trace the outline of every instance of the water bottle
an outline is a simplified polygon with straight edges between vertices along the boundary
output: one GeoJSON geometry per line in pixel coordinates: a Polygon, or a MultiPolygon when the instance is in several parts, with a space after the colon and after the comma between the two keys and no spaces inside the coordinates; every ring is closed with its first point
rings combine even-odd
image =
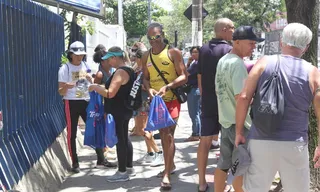
{"type": "MultiPolygon", "coordinates": [[[[86,78],[82,79],[79,79],[76,84],[76,92],[78,97],[90,98],[89,97],[89,92],[88,90],[90,83],[86,78]]],[[[91,73],[91,70],[89,69],[88,68],[87,73],[91,73]]]]}

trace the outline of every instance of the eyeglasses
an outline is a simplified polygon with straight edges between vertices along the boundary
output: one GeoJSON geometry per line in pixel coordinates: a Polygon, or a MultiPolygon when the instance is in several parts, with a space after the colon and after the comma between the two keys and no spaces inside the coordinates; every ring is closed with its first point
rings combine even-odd
{"type": "Polygon", "coordinates": [[[156,40],[160,38],[161,36],[162,35],[157,35],[155,36],[147,36],[148,40],[156,40]]]}
{"type": "Polygon", "coordinates": [[[75,52],[80,51],[84,51],[86,49],[82,47],[80,48],[70,48],[70,50],[75,52]]]}

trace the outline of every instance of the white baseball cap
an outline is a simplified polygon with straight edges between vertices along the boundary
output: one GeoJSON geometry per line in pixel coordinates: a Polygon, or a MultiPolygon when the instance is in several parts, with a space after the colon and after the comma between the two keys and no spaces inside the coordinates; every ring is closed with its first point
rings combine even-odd
{"type": "Polygon", "coordinates": [[[76,55],[86,55],[87,53],[85,52],[85,48],[83,43],[79,41],[76,41],[72,43],[69,48],[69,52],[71,52],[76,55]]]}

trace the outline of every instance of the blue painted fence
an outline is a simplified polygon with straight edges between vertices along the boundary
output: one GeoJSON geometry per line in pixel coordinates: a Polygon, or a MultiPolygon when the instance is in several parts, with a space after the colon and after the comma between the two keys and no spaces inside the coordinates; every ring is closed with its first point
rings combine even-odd
{"type": "Polygon", "coordinates": [[[63,19],[59,16],[41,6],[27,0],[0,0],[0,109],[3,113],[3,120],[4,126],[0,134],[0,181],[7,189],[11,189],[43,154],[61,132],[65,126],[65,121],[63,107],[61,98],[58,94],[57,76],[60,63],[61,54],[64,50],[64,28],[63,19]]]}

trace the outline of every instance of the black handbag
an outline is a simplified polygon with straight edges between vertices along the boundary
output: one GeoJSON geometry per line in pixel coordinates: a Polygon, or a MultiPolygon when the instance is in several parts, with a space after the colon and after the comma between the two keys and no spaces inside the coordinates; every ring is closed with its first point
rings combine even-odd
{"type": "MultiPolygon", "coordinates": [[[[182,85],[173,89],[171,89],[171,90],[175,96],[176,96],[179,103],[185,103],[187,100],[187,93],[183,90],[185,89],[187,85],[185,84],[183,85],[182,85]]],[[[157,71],[161,78],[162,78],[166,85],[170,83],[167,80],[160,71],[159,69],[154,62],[152,58],[151,49],[150,52],[150,59],[154,67],[157,71]]]]}

